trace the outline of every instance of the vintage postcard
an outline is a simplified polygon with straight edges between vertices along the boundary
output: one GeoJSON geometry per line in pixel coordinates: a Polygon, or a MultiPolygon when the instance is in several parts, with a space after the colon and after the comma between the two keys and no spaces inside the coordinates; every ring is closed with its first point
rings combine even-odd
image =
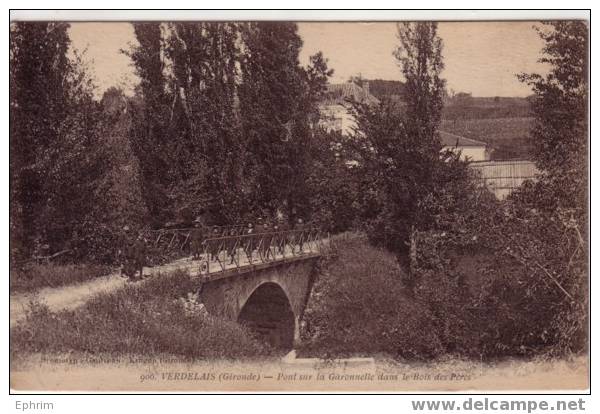
{"type": "Polygon", "coordinates": [[[380,21],[230,20],[34,21],[12,18],[10,30],[10,392],[235,392],[583,392],[589,388],[589,238],[588,181],[589,20],[380,21]]]}

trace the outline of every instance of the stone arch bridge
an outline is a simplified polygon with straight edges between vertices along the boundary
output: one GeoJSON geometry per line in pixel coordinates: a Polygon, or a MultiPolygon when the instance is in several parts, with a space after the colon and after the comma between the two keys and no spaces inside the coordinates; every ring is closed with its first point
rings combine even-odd
{"type": "MultiPolygon", "coordinates": [[[[209,313],[219,315],[247,326],[259,337],[277,348],[290,349],[299,338],[299,327],[316,275],[318,260],[330,250],[330,238],[318,229],[310,227],[302,230],[278,231],[255,234],[240,234],[206,239],[202,244],[202,253],[191,271],[202,282],[199,296],[209,313]]],[[[227,230],[222,233],[231,234],[227,230]]]]}

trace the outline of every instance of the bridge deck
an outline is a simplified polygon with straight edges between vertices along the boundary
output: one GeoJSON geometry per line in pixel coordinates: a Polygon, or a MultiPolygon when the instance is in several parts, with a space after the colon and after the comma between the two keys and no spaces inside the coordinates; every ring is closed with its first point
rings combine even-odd
{"type": "Polygon", "coordinates": [[[307,252],[303,254],[285,258],[281,257],[276,260],[273,260],[269,262],[252,264],[248,263],[239,267],[234,266],[221,271],[220,269],[213,273],[208,273],[204,272],[200,274],[205,281],[212,281],[232,277],[251,272],[253,272],[268,268],[300,261],[308,260],[317,258],[321,256],[321,252],[307,252]]]}
{"type": "Polygon", "coordinates": [[[219,251],[217,260],[210,258],[210,254],[205,252],[199,259],[195,260],[191,257],[188,257],[174,261],[167,265],[154,268],[145,269],[145,273],[154,274],[178,270],[186,270],[193,276],[200,277],[207,282],[235,276],[250,272],[299,261],[314,259],[322,255],[323,248],[329,245],[329,238],[312,241],[305,243],[301,253],[297,245],[286,245],[284,249],[278,252],[271,248],[268,259],[261,257],[256,251],[252,253],[252,257],[248,257],[242,248],[236,249],[235,255],[237,263],[232,261],[226,251],[219,251]]]}

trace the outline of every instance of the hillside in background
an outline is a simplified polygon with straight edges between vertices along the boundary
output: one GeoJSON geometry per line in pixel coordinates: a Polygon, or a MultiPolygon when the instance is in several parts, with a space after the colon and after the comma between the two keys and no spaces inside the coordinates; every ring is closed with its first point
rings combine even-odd
{"type": "MultiPolygon", "coordinates": [[[[533,124],[533,120],[528,98],[512,97],[474,97],[470,94],[460,92],[446,98],[443,114],[442,130],[485,142],[493,147],[492,159],[498,160],[507,159],[530,159],[531,147],[527,137],[533,124]]],[[[376,79],[368,81],[370,93],[379,99],[390,99],[401,104],[404,91],[404,83],[400,81],[376,79]]],[[[362,84],[366,80],[360,80],[362,84]]]]}
{"type": "Polygon", "coordinates": [[[442,130],[485,142],[493,147],[492,160],[522,159],[531,159],[531,145],[528,140],[529,131],[533,125],[534,118],[530,117],[517,117],[515,118],[460,119],[443,119],[441,127],[442,130]]]}
{"type": "Polygon", "coordinates": [[[526,118],[531,116],[531,110],[527,98],[509,97],[473,97],[469,94],[459,93],[446,99],[443,114],[443,119],[479,119],[502,118],[526,118]]]}

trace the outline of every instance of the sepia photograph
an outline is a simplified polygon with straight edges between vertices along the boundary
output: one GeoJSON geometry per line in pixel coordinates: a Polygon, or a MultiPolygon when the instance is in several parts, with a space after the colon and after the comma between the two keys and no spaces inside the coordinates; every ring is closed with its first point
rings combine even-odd
{"type": "Polygon", "coordinates": [[[442,19],[432,12],[417,20],[396,11],[392,20],[205,18],[183,11],[174,19],[36,19],[13,11],[10,18],[9,73],[10,392],[371,393],[478,392],[587,392],[590,387],[589,73],[590,39],[589,12],[580,19],[442,19]]]}

